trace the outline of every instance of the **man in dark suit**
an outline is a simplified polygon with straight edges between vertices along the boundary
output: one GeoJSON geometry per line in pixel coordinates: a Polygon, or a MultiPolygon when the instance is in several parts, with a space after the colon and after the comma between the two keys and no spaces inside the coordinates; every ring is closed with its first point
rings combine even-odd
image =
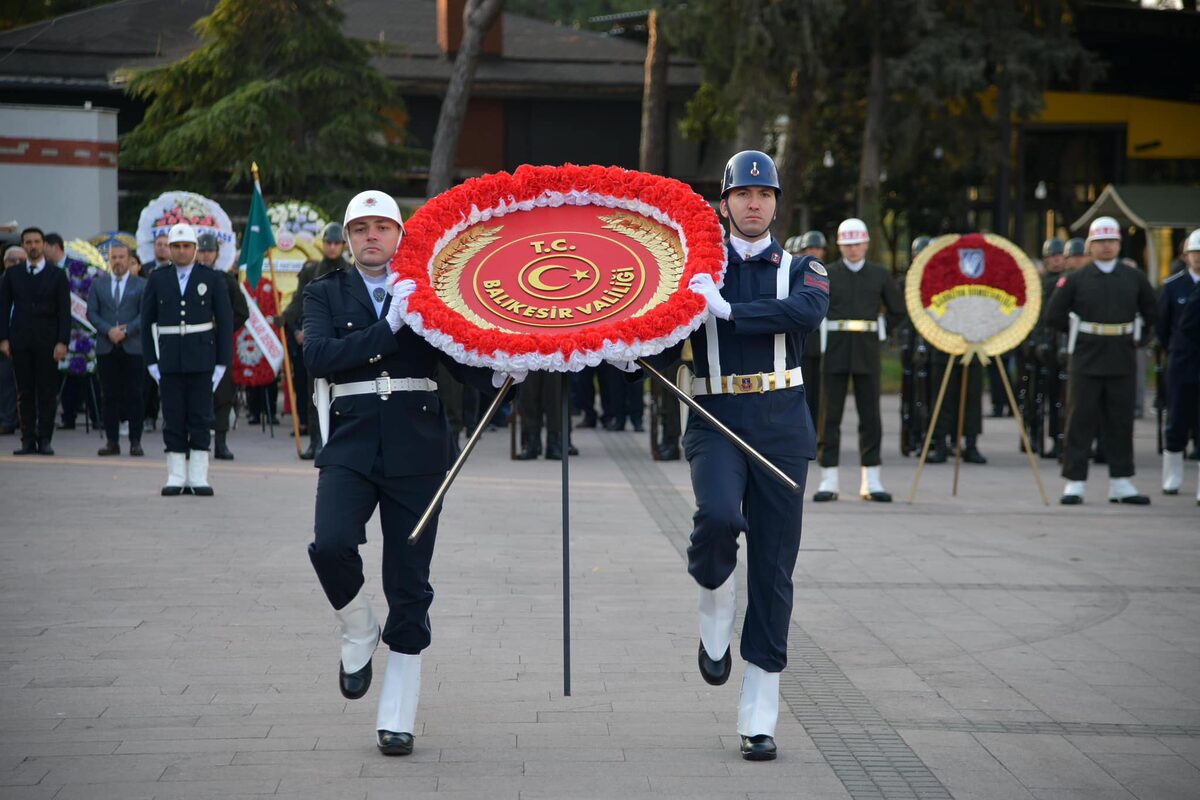
{"type": "Polygon", "coordinates": [[[155,270],[147,281],[142,304],[142,341],[148,371],[159,385],[163,411],[163,437],[167,453],[168,479],[162,490],[163,496],[176,496],[187,492],[205,497],[214,494],[208,479],[210,432],[214,423],[213,391],[232,362],[232,312],[226,280],[214,270],[195,262],[197,238],[193,227],[182,222],[172,227],[169,236],[174,267],[155,270]]]}
{"type": "MultiPolygon", "coordinates": [[[[19,427],[17,411],[16,388],[11,359],[0,355],[0,437],[14,433],[19,427]]],[[[0,281],[5,270],[17,267],[23,267],[27,260],[27,254],[19,244],[10,244],[3,252],[3,263],[0,267],[0,281]]]]}
{"type": "Polygon", "coordinates": [[[13,453],[19,455],[38,454],[53,455],[51,444],[59,378],[56,364],[66,357],[70,331],[70,306],[68,280],[65,272],[47,264],[44,254],[44,234],[39,228],[27,228],[22,233],[22,245],[28,256],[27,264],[7,270],[0,284],[0,354],[12,359],[17,387],[22,446],[13,453]]]}
{"type": "Polygon", "coordinates": [[[377,746],[384,755],[406,755],[412,751],[423,651],[431,642],[428,612],[434,594],[428,578],[437,529],[436,515],[414,547],[405,541],[444,478],[455,450],[434,377],[440,362],[458,379],[490,392],[493,384],[485,370],[462,367],[404,326],[403,310],[416,284],[409,280],[396,284],[386,268],[398,247],[403,231],[399,207],[389,194],[372,190],[354,196],[347,208],[344,225],[355,267],[334,270],[308,284],[303,299],[305,364],[313,378],[332,384],[330,405],[317,408],[327,442],[314,462],[320,470],[317,487],[314,538],[307,551],[342,631],[339,691],[349,699],[361,698],[371,685],[371,657],[381,637],[390,650],[376,721],[377,746]],[[378,506],[383,538],[383,587],[390,611],[382,631],[367,599],[359,546],[366,541],[366,524],[378,506]]]}
{"type": "Polygon", "coordinates": [[[130,456],[144,456],[141,442],[144,406],[142,392],[144,364],[142,356],[141,321],[141,303],[146,280],[130,273],[130,250],[124,243],[113,242],[109,250],[110,272],[100,275],[91,286],[88,297],[88,320],[97,329],[96,348],[102,390],[104,426],[107,442],[97,453],[101,456],[120,455],[119,432],[122,416],[129,421],[130,456]]]}

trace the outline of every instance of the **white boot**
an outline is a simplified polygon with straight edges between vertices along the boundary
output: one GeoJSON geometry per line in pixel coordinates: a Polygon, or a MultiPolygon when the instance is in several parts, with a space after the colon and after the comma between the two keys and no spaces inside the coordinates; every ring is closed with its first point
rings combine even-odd
{"type": "Polygon", "coordinates": [[[212,496],[214,492],[208,480],[209,453],[205,450],[190,450],[188,462],[186,488],[190,490],[192,494],[199,496],[212,496]]]}
{"type": "Polygon", "coordinates": [[[342,636],[341,653],[342,670],[347,673],[356,673],[369,663],[380,638],[380,627],[366,596],[364,587],[343,609],[335,609],[334,614],[340,623],[342,636]]]}
{"type": "Polygon", "coordinates": [[[1115,478],[1109,478],[1109,498],[1110,502],[1138,505],[1147,505],[1151,502],[1148,497],[1141,495],[1129,479],[1125,477],[1115,478]]]}
{"type": "Polygon", "coordinates": [[[709,658],[714,661],[721,661],[729,649],[734,629],[736,610],[736,575],[731,573],[729,577],[721,586],[714,590],[710,590],[700,587],[698,604],[701,642],[709,658]]]}
{"type": "Polygon", "coordinates": [[[161,491],[162,496],[176,496],[183,493],[186,482],[186,453],[168,452],[166,456],[168,475],[167,480],[161,491]]]}
{"type": "Polygon", "coordinates": [[[884,487],[881,481],[881,466],[862,466],[862,476],[860,486],[860,495],[863,499],[878,502],[892,502],[892,497],[884,487]]]}
{"type": "Polygon", "coordinates": [[[1184,453],[1164,450],[1163,455],[1162,480],[1162,490],[1165,495],[1177,495],[1183,482],[1184,464],[1184,453]]]}
{"type": "Polygon", "coordinates": [[[814,496],[815,501],[837,500],[839,492],[838,466],[821,467],[821,481],[817,492],[814,496]]]}
{"type": "Polygon", "coordinates": [[[405,654],[389,651],[388,661],[378,708],[376,730],[396,733],[412,733],[414,729],[420,690],[421,656],[405,654]]]}
{"type": "Polygon", "coordinates": [[[779,709],[779,683],[780,673],[769,673],[754,664],[747,664],[742,683],[738,716],[738,733],[742,736],[750,737],[764,735],[774,737],[779,709]]]}
{"type": "Polygon", "coordinates": [[[1075,505],[1082,504],[1086,485],[1084,481],[1069,481],[1066,485],[1059,503],[1066,505],[1075,505]]]}

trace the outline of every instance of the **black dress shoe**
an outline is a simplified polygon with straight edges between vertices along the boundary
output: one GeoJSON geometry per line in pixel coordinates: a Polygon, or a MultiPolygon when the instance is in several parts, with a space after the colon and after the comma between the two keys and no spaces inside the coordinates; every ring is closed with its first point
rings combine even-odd
{"type": "Polygon", "coordinates": [[[864,501],[887,503],[891,503],[893,499],[891,493],[884,491],[879,491],[875,492],[861,493],[861,497],[864,501]]]}
{"type": "Polygon", "coordinates": [[[1083,500],[1082,496],[1071,494],[1064,494],[1060,499],[1060,504],[1065,505],[1078,505],[1082,504],[1083,500]]]}
{"type": "Polygon", "coordinates": [[[944,442],[935,442],[927,454],[926,463],[945,463],[948,458],[947,448],[944,442]]]}
{"type": "Polygon", "coordinates": [[[1110,498],[1110,503],[1115,503],[1135,505],[1149,505],[1151,501],[1148,496],[1138,494],[1120,498],[1110,498]]]}
{"type": "Polygon", "coordinates": [[[540,448],[531,444],[516,454],[515,460],[534,460],[538,458],[540,454],[540,448]]]}
{"type": "Polygon", "coordinates": [[[144,456],[144,451],[139,441],[130,442],[129,455],[132,457],[140,457],[144,456]]]}
{"type": "Polygon", "coordinates": [[[54,456],[54,451],[49,441],[47,440],[39,443],[37,451],[39,455],[48,456],[54,456]]]}
{"type": "Polygon", "coordinates": [[[680,450],[677,443],[666,444],[660,445],[657,451],[658,460],[663,461],[671,461],[680,460],[681,456],[680,450]]]}
{"type": "Polygon", "coordinates": [[[616,432],[624,430],[625,424],[614,419],[611,419],[603,423],[604,430],[616,432]]]}
{"type": "Polygon", "coordinates": [[[825,502],[836,501],[838,498],[838,493],[829,491],[822,490],[817,492],[813,496],[813,501],[818,502],[825,502]]]}
{"type": "Polygon", "coordinates": [[[392,756],[399,756],[411,754],[413,749],[414,739],[412,733],[402,732],[398,733],[382,730],[377,730],[377,746],[382,754],[392,756]]]}
{"type": "Polygon", "coordinates": [[[316,453],[314,444],[310,442],[308,448],[300,454],[299,458],[302,460],[314,460],[316,453]]]}
{"type": "MultiPolygon", "coordinates": [[[[339,688],[343,696],[349,699],[359,699],[367,693],[372,681],[372,663],[369,659],[366,664],[358,671],[351,673],[346,672],[341,662],[339,660],[339,688]]],[[[376,647],[378,645],[382,632],[380,628],[377,633],[376,647]]]]}
{"type": "Polygon", "coordinates": [[[777,748],[772,736],[764,735],[749,736],[741,736],[741,752],[744,760],[753,761],[764,761],[775,760],[777,756],[777,748]]]}
{"type": "Polygon", "coordinates": [[[234,454],[232,453],[224,442],[219,442],[214,445],[213,457],[218,460],[234,460],[234,454]]]}
{"type": "Polygon", "coordinates": [[[121,450],[118,442],[109,442],[97,451],[97,456],[109,456],[120,455],[121,450]]]}
{"type": "Polygon", "coordinates": [[[562,450],[560,444],[556,441],[552,442],[548,442],[546,447],[545,456],[546,460],[562,460],[562,450]]]}
{"type": "Polygon", "coordinates": [[[579,423],[576,427],[580,428],[593,429],[597,427],[597,421],[595,417],[585,417],[584,420],[579,423]]]}
{"type": "Polygon", "coordinates": [[[974,445],[969,445],[963,449],[962,457],[964,462],[975,464],[986,464],[987,460],[974,445]]]}
{"type": "Polygon", "coordinates": [[[258,415],[247,415],[247,425],[261,425],[261,417],[258,415]]]}
{"type": "Polygon", "coordinates": [[[730,649],[728,647],[721,660],[714,660],[709,657],[702,642],[698,652],[698,666],[702,677],[708,684],[716,686],[725,684],[730,676],[732,661],[730,649]]]}
{"type": "Polygon", "coordinates": [[[636,432],[645,432],[644,423],[639,422],[633,424],[633,430],[636,432]]]}
{"type": "Polygon", "coordinates": [[[568,447],[567,452],[569,456],[578,456],[579,452],[578,448],[574,444],[569,444],[568,447]]]}
{"type": "Polygon", "coordinates": [[[61,422],[57,424],[56,428],[59,430],[76,430],[76,423],[72,421],[73,422],[61,422]]]}
{"type": "Polygon", "coordinates": [[[161,496],[170,497],[181,496],[184,492],[184,487],[180,486],[163,486],[161,490],[161,496]]]}
{"type": "Polygon", "coordinates": [[[18,456],[30,455],[39,453],[38,448],[35,443],[22,443],[21,447],[13,451],[13,455],[18,456]]]}

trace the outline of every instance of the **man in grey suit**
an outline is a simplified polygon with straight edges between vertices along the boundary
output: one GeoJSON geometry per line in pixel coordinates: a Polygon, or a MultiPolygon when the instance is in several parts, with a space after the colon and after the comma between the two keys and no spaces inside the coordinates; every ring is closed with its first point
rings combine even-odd
{"type": "Polygon", "coordinates": [[[146,279],[129,273],[131,261],[129,248],[115,241],[109,250],[110,272],[99,276],[93,284],[87,300],[89,321],[97,330],[96,347],[103,397],[103,415],[107,444],[97,452],[99,456],[120,455],[119,430],[122,416],[129,421],[130,456],[144,455],[140,441],[143,430],[144,403],[142,387],[145,370],[142,352],[140,308],[146,279]]]}

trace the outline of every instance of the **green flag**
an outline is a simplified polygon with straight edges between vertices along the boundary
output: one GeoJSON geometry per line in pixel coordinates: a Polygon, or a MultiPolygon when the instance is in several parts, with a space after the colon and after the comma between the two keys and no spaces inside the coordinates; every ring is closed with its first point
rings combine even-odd
{"type": "Polygon", "coordinates": [[[244,270],[246,278],[252,288],[256,289],[261,277],[263,259],[269,249],[276,244],[272,229],[258,182],[256,180],[246,230],[243,237],[240,255],[239,268],[244,270]]]}

